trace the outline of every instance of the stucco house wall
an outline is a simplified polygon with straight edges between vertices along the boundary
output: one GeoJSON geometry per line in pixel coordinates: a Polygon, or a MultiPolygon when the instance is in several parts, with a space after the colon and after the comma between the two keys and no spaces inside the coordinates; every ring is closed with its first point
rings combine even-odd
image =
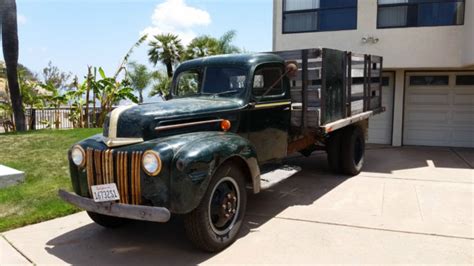
{"type": "MultiPolygon", "coordinates": [[[[403,144],[404,134],[404,121],[407,115],[405,109],[408,75],[414,71],[421,71],[435,75],[441,73],[468,73],[472,75],[474,68],[474,0],[465,0],[465,13],[463,25],[377,29],[377,20],[378,4],[377,0],[357,0],[357,29],[349,30],[296,33],[282,34],[283,6],[283,0],[274,0],[273,13],[273,50],[287,50],[320,47],[325,47],[362,53],[380,55],[384,57],[384,69],[393,73],[393,113],[391,127],[392,145],[399,146],[403,144]],[[361,41],[365,38],[372,37],[379,40],[375,43],[361,41]]],[[[468,97],[472,97],[473,87],[466,86],[458,89],[457,92],[462,91],[466,97],[464,101],[469,102],[468,97]]],[[[469,117],[473,112],[466,109],[464,117],[469,117]]],[[[470,123],[474,126],[474,117],[470,123]]],[[[452,113],[456,112],[453,108],[452,113]]],[[[471,144],[474,144],[474,138],[471,144]]]]}
{"type": "Polygon", "coordinates": [[[474,65],[474,49],[467,49],[474,46],[473,18],[474,10],[474,0],[466,0],[466,15],[465,26],[422,27],[388,29],[377,29],[377,0],[358,0],[358,9],[357,29],[336,31],[305,33],[296,33],[282,34],[282,16],[283,0],[274,0],[274,31],[273,46],[274,50],[282,50],[319,47],[329,47],[344,50],[349,50],[361,53],[384,55],[384,67],[390,68],[455,68],[467,65],[474,65]],[[375,44],[362,42],[362,37],[371,37],[378,38],[379,42],[375,44]]]}
{"type": "Polygon", "coordinates": [[[464,65],[473,66],[474,68],[474,1],[472,0],[468,0],[466,3],[465,24],[464,29],[464,38],[465,36],[464,43],[463,56],[464,58],[463,63],[464,65]]]}

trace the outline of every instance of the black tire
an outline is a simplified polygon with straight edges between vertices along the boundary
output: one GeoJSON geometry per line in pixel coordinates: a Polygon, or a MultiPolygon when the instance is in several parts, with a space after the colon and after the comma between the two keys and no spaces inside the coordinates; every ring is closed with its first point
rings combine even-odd
{"type": "Polygon", "coordinates": [[[247,201],[245,185],[245,176],[238,166],[231,164],[223,164],[215,173],[212,178],[205,194],[198,207],[184,217],[184,222],[187,236],[197,247],[205,251],[212,252],[216,252],[224,249],[235,241],[241,226],[245,214],[247,201]]]}
{"type": "Polygon", "coordinates": [[[327,157],[329,168],[332,172],[337,173],[341,173],[342,171],[341,166],[342,168],[341,161],[341,131],[336,131],[332,133],[331,133],[326,143],[326,147],[327,157]]]}
{"type": "Polygon", "coordinates": [[[116,228],[121,226],[127,223],[129,220],[124,218],[109,216],[93,212],[87,211],[87,213],[92,220],[96,223],[104,227],[109,228],[116,228]]]}
{"type": "Polygon", "coordinates": [[[341,157],[342,161],[342,169],[344,174],[350,175],[354,176],[360,173],[364,164],[365,146],[365,137],[362,128],[357,126],[346,128],[341,139],[342,149],[341,157]]]}

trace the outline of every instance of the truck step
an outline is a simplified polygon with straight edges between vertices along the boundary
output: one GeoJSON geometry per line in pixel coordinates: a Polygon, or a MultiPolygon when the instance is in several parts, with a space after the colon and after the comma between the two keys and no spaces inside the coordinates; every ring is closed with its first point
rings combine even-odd
{"type": "Polygon", "coordinates": [[[266,167],[262,169],[261,180],[261,190],[264,190],[272,187],[301,171],[301,168],[297,166],[283,165],[280,165],[271,167],[273,166],[266,167]]]}

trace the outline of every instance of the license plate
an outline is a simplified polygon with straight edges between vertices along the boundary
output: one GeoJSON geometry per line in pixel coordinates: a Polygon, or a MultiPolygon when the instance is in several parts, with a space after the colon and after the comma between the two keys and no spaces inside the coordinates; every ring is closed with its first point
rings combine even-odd
{"type": "Polygon", "coordinates": [[[115,183],[98,185],[91,186],[91,188],[93,196],[93,200],[96,202],[103,202],[119,200],[120,199],[117,187],[115,183]]]}

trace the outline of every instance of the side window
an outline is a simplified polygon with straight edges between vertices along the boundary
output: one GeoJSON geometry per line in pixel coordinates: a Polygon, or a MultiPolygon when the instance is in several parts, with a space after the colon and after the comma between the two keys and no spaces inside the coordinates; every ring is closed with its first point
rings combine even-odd
{"type": "Polygon", "coordinates": [[[283,74],[281,68],[275,67],[265,67],[256,71],[255,73],[252,92],[254,96],[260,97],[280,95],[284,94],[283,85],[283,74]]]}
{"type": "Polygon", "coordinates": [[[194,71],[188,71],[180,73],[177,79],[176,88],[174,94],[176,96],[181,96],[179,97],[185,96],[194,95],[199,93],[200,77],[199,72],[192,70],[194,71]]]}

